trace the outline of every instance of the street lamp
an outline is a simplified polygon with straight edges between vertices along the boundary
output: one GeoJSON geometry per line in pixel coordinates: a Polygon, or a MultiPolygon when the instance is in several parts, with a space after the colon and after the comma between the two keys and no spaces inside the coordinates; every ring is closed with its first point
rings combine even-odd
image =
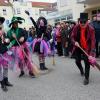
{"type": "Polygon", "coordinates": [[[13,1],[11,4],[10,0],[4,0],[5,3],[9,4],[12,10],[12,13],[14,17],[14,12],[13,1]]]}

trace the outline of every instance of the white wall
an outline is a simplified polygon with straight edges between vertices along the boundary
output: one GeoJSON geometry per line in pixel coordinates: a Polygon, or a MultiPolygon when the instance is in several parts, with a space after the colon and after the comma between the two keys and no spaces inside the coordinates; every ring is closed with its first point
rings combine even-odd
{"type": "Polygon", "coordinates": [[[77,4],[76,0],[65,0],[67,1],[63,0],[57,0],[58,2],[58,9],[61,14],[65,13],[63,12],[65,11],[68,16],[68,12],[70,14],[71,12],[73,16],[73,20],[75,20],[76,21],[78,17],[79,19],[80,12],[83,12],[84,10],[84,5],[82,4],[77,4]]]}

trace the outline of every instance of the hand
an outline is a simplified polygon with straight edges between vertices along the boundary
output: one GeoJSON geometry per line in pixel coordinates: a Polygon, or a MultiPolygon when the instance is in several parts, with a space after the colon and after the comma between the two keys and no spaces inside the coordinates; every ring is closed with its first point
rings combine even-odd
{"type": "Polygon", "coordinates": [[[53,41],[53,39],[50,39],[49,42],[52,43],[53,41]]]}
{"type": "Polygon", "coordinates": [[[10,39],[7,38],[3,41],[5,41],[5,43],[10,43],[10,39]]]}
{"type": "Polygon", "coordinates": [[[14,32],[12,35],[12,37],[16,39],[16,36],[14,32]]]}
{"type": "Polygon", "coordinates": [[[75,42],[75,46],[79,47],[80,46],[78,42],[75,42]]]}
{"type": "Polygon", "coordinates": [[[19,40],[19,42],[24,42],[24,37],[21,37],[19,40]]]}
{"type": "Polygon", "coordinates": [[[29,17],[30,13],[29,12],[25,10],[25,12],[29,17]]]}

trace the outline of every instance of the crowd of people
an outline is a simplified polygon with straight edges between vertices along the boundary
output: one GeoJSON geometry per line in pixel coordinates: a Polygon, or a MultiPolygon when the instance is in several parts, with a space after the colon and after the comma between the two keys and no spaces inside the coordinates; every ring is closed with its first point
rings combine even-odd
{"type": "Polygon", "coordinates": [[[19,68],[20,69],[20,73],[19,77],[21,77],[25,74],[24,70],[25,66],[29,72],[29,77],[30,75],[33,79],[37,75],[35,74],[40,72],[40,70],[43,71],[48,70],[48,69],[45,64],[45,57],[49,55],[53,56],[56,54],[59,56],[75,58],[75,62],[80,71],[81,76],[85,76],[85,78],[83,84],[85,85],[89,84],[89,79],[90,65],[94,65],[96,60],[95,61],[95,56],[99,58],[100,52],[99,48],[100,34],[100,14],[97,14],[97,15],[93,17],[93,21],[89,21],[88,18],[88,14],[86,13],[81,13],[79,18],[77,22],[73,21],[65,21],[58,23],[54,26],[48,25],[46,18],[42,17],[38,18],[37,22],[35,22],[28,11],[24,11],[29,17],[33,24],[33,26],[28,30],[25,29],[27,28],[21,28],[17,25],[22,23],[24,19],[20,17],[13,17],[10,24],[9,23],[10,30],[7,32],[4,31],[3,24],[5,20],[5,18],[4,17],[0,17],[0,77],[1,89],[4,91],[8,91],[7,86],[14,86],[9,82],[8,77],[8,68],[12,66],[14,67],[15,66],[19,68]],[[37,53],[38,58],[40,67],[40,69],[33,63],[32,58],[31,54],[35,54],[33,53],[37,53]],[[83,68],[80,60],[84,60],[85,66],[85,71],[83,68]],[[86,53],[82,52],[85,51],[86,53]],[[87,53],[88,55],[85,54],[87,53]]]}

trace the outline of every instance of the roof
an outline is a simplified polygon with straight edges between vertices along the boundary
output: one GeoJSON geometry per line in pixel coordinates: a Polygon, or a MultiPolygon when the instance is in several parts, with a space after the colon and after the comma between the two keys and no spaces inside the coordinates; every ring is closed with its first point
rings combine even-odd
{"type": "Polygon", "coordinates": [[[53,5],[57,3],[53,3],[41,2],[32,2],[32,7],[38,7],[45,8],[53,6],[53,5]]]}
{"type": "Polygon", "coordinates": [[[5,0],[0,0],[0,6],[10,6],[11,4],[10,3],[6,3],[5,0]]]}

